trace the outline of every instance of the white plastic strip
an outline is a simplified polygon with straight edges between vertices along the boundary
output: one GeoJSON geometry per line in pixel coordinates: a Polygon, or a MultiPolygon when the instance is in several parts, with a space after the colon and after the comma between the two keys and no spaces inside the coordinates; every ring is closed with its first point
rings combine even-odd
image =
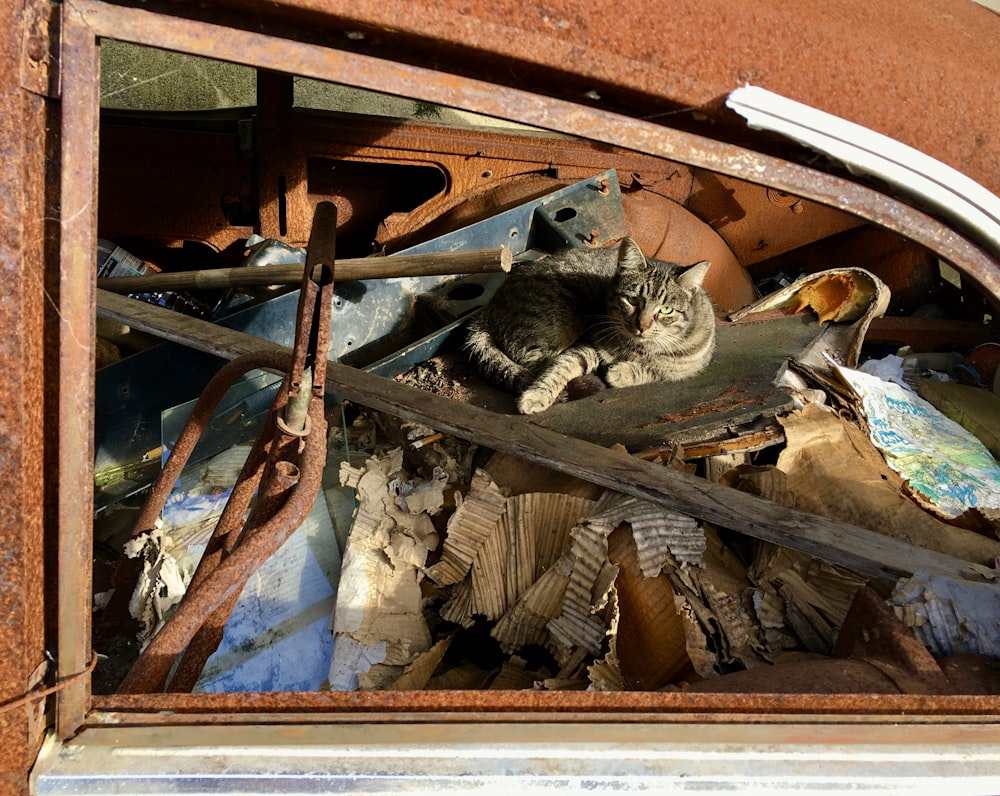
{"type": "Polygon", "coordinates": [[[853,173],[878,177],[926,211],[961,224],[966,231],[974,231],[982,236],[980,241],[995,254],[1000,253],[1000,198],[983,186],[957,170],[901,142],[862,126],[756,86],[747,85],[730,93],[726,101],[727,107],[746,119],[750,127],[781,134],[841,162],[853,173]]]}

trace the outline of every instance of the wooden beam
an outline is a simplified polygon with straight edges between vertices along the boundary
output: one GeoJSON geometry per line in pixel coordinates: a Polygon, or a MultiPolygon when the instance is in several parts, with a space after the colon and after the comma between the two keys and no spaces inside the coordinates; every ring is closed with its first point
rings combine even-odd
{"type": "MultiPolygon", "coordinates": [[[[921,548],[863,528],[817,516],[628,455],[540,427],[527,416],[502,415],[407,386],[331,361],[327,368],[326,390],[329,394],[409,420],[418,421],[441,431],[660,505],[755,538],[791,548],[872,577],[893,581],[920,571],[954,578],[979,579],[973,567],[963,560],[921,548]]],[[[128,298],[98,291],[98,315],[228,360],[250,351],[282,348],[268,341],[128,298]]]]}
{"type": "MultiPolygon", "coordinates": [[[[336,265],[338,281],[510,271],[512,263],[512,253],[506,246],[493,249],[453,252],[400,255],[337,260],[336,265]]],[[[106,291],[123,294],[159,291],[176,291],[276,285],[299,285],[302,279],[304,264],[276,264],[266,266],[211,269],[121,277],[106,277],[98,280],[98,287],[106,291]]]]}

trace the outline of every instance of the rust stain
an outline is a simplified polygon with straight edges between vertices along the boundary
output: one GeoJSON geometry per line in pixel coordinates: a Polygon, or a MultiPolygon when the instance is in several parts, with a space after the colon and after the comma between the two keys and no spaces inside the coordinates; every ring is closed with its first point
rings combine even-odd
{"type": "Polygon", "coordinates": [[[745,385],[737,381],[724,391],[711,403],[701,403],[682,412],[663,415],[658,420],[645,424],[641,428],[651,428],[663,424],[675,424],[713,413],[721,413],[762,402],[767,396],[763,394],[748,396],[744,395],[745,385]]]}
{"type": "Polygon", "coordinates": [[[159,720],[171,723],[227,724],[237,721],[240,714],[251,714],[250,721],[261,720],[263,714],[275,714],[270,720],[282,723],[334,722],[377,715],[379,721],[468,721],[471,716],[483,721],[555,721],[638,720],[759,721],[762,716],[814,715],[818,716],[883,715],[901,722],[923,722],[926,716],[978,716],[994,722],[1000,711],[996,697],[961,695],[841,694],[837,695],[668,692],[607,692],[467,691],[421,692],[367,692],[184,694],[119,694],[94,697],[96,711],[118,714],[117,720],[127,724],[129,715],[170,713],[159,720]]]}

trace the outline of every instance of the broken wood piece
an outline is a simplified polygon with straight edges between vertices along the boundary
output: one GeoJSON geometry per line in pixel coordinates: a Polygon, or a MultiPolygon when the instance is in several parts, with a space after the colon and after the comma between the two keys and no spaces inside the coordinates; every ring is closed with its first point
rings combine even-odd
{"type": "MultiPolygon", "coordinates": [[[[500,416],[488,411],[422,391],[330,361],[327,367],[327,390],[341,398],[411,420],[427,423],[438,430],[560,471],[763,540],[790,547],[866,575],[890,580],[919,571],[977,580],[981,577],[975,566],[955,556],[936,553],[849,523],[835,521],[720,485],[543,428],[527,417],[500,416]]],[[[136,328],[229,360],[246,351],[282,348],[253,336],[104,291],[98,291],[98,309],[101,316],[118,320],[136,328]]]]}
{"type": "MultiPolygon", "coordinates": [[[[506,246],[494,249],[416,254],[404,254],[381,257],[353,258],[337,260],[336,267],[338,281],[499,272],[509,272],[512,265],[512,253],[506,246]]],[[[249,266],[154,274],[130,277],[110,277],[97,280],[99,288],[114,293],[124,294],[167,291],[210,290],[244,287],[300,284],[305,264],[275,264],[264,266],[249,266]]],[[[318,266],[314,278],[318,276],[318,266]]]]}

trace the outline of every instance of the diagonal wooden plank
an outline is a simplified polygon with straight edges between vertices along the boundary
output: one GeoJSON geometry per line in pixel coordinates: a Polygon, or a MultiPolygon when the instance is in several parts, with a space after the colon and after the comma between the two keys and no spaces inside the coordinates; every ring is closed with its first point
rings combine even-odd
{"type": "MultiPolygon", "coordinates": [[[[786,507],[757,497],[541,427],[528,417],[499,415],[472,405],[464,404],[330,361],[325,385],[330,394],[407,419],[421,422],[433,428],[542,465],[760,539],[794,549],[872,577],[893,580],[920,571],[948,577],[979,579],[974,567],[963,560],[915,546],[865,529],[786,507]]],[[[98,289],[98,315],[229,360],[249,351],[283,348],[262,339],[98,289]]]]}

